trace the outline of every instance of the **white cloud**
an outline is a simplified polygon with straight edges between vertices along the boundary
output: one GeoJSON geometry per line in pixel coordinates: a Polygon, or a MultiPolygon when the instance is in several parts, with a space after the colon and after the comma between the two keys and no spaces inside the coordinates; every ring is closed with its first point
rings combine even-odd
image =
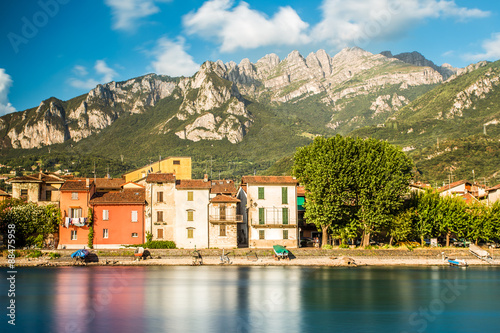
{"type": "Polygon", "coordinates": [[[158,13],[160,10],[155,4],[155,2],[168,2],[165,0],[105,0],[105,4],[111,8],[114,21],[113,25],[113,29],[120,30],[133,30],[138,23],[139,19],[158,13]]]}
{"type": "Polygon", "coordinates": [[[162,74],[175,77],[178,76],[191,76],[199,69],[200,65],[193,60],[192,56],[187,53],[185,49],[185,42],[183,38],[179,38],[175,41],[163,37],[158,40],[155,50],[152,52],[157,59],[151,63],[151,65],[157,74],[162,74]]]}
{"type": "Polygon", "coordinates": [[[322,6],[323,20],[314,27],[312,35],[319,42],[325,41],[335,46],[340,47],[363,44],[375,39],[382,39],[406,32],[416,24],[427,19],[448,18],[454,18],[459,21],[489,16],[490,12],[458,6],[454,0],[449,1],[443,0],[361,0],[355,1],[333,0],[324,0],[322,6]]]}
{"type": "Polygon", "coordinates": [[[230,52],[240,49],[249,49],[271,45],[301,45],[306,44],[311,40],[307,34],[308,24],[302,20],[292,7],[282,7],[270,18],[264,14],[250,8],[249,3],[241,2],[234,8],[234,0],[208,0],[198,10],[183,16],[183,24],[188,34],[195,34],[210,39],[214,39],[221,44],[220,51],[225,52],[230,52]]]}
{"type": "Polygon", "coordinates": [[[0,68],[0,116],[10,113],[15,112],[16,110],[11,104],[8,100],[8,96],[9,90],[12,85],[12,80],[10,76],[6,73],[4,69],[0,68]]]}
{"type": "Polygon", "coordinates": [[[500,33],[493,33],[491,39],[484,40],[482,44],[482,48],[486,52],[477,54],[468,54],[464,57],[469,60],[479,61],[480,60],[496,60],[500,59],[500,33]]]}
{"type": "Polygon", "coordinates": [[[85,78],[88,74],[86,67],[79,65],[74,66],[73,71],[78,77],[77,78],[73,77],[69,79],[69,84],[74,87],[80,89],[84,89],[89,90],[94,88],[100,83],[106,83],[112,81],[114,77],[118,75],[113,69],[108,66],[104,60],[97,60],[94,66],[96,76],[100,76],[100,79],[93,77],[85,78]]]}

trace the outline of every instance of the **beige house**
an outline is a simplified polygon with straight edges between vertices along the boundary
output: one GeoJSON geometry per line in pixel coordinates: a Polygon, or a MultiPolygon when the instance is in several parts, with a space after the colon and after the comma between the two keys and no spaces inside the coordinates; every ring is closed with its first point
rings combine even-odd
{"type": "Polygon", "coordinates": [[[175,175],[171,173],[150,173],[146,179],[146,199],[147,203],[145,215],[145,228],[146,232],[150,232],[153,236],[153,240],[174,240],[175,223],[176,219],[175,198],[175,175]]]}
{"type": "Polygon", "coordinates": [[[24,198],[29,202],[33,202],[39,205],[54,204],[58,205],[60,200],[60,189],[66,180],[53,174],[38,173],[32,175],[15,177],[6,181],[12,185],[12,198],[24,198]]]}
{"type": "Polygon", "coordinates": [[[208,226],[209,222],[208,215],[208,209],[210,202],[210,193],[211,183],[206,176],[205,179],[187,180],[176,180],[175,185],[175,192],[174,196],[175,206],[174,240],[178,248],[209,248],[209,237],[208,226]]]}
{"type": "Polygon", "coordinates": [[[242,241],[241,235],[239,235],[238,225],[243,223],[242,215],[237,214],[237,204],[241,201],[233,196],[222,194],[218,194],[210,200],[209,211],[209,248],[236,248],[242,241]]]}
{"type": "Polygon", "coordinates": [[[440,196],[454,195],[455,196],[462,196],[468,202],[477,200],[483,198],[486,194],[486,190],[485,186],[479,184],[475,184],[466,180],[461,180],[439,188],[438,191],[440,196]]]}
{"type": "Polygon", "coordinates": [[[241,184],[242,190],[238,192],[238,199],[245,203],[244,220],[248,225],[248,244],[250,248],[269,248],[277,244],[292,248],[298,247],[297,202],[297,180],[289,176],[243,176],[241,184]]]}
{"type": "Polygon", "coordinates": [[[488,204],[492,204],[500,199],[500,184],[499,184],[495,186],[487,189],[487,198],[488,204]]]}

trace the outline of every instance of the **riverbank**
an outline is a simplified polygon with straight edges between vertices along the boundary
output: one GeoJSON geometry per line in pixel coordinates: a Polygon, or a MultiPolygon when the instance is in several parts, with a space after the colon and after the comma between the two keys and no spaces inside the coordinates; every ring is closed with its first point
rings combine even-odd
{"type": "MultiPolygon", "coordinates": [[[[225,250],[231,265],[240,266],[434,266],[449,265],[442,258],[443,252],[448,258],[465,259],[470,266],[479,265],[492,265],[473,256],[467,249],[459,248],[416,248],[411,250],[406,248],[380,249],[333,249],[329,250],[308,248],[294,249],[290,250],[290,260],[274,260],[271,249],[247,249],[239,249],[225,250]]],[[[38,258],[25,258],[21,250],[21,256],[16,258],[15,266],[20,267],[89,265],[114,266],[180,266],[193,264],[193,250],[186,249],[150,250],[151,257],[144,260],[136,260],[131,249],[101,250],[91,250],[91,256],[87,262],[76,261],[70,257],[73,250],[42,251],[42,255],[38,258]],[[49,253],[57,253],[61,256],[56,259],[50,259],[49,253]]],[[[217,249],[200,249],[203,265],[222,265],[220,257],[223,250],[217,249]]],[[[7,267],[9,263],[4,250],[0,259],[0,267],[7,267]]],[[[500,249],[490,250],[493,260],[500,257],[500,249]]],[[[495,260],[493,265],[500,265],[500,260],[495,260]]]]}

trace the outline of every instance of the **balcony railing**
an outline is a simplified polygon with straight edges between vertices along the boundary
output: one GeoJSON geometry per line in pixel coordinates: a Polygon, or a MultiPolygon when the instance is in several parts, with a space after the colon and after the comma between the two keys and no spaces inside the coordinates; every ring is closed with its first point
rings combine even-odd
{"type": "Polygon", "coordinates": [[[230,223],[242,223],[243,221],[243,216],[241,215],[231,215],[227,216],[213,215],[209,215],[209,218],[210,222],[219,223],[225,223],[223,222],[230,223]]]}
{"type": "Polygon", "coordinates": [[[259,221],[252,221],[251,224],[254,227],[274,227],[278,228],[289,227],[297,227],[297,224],[295,219],[290,219],[289,218],[288,223],[283,223],[282,221],[278,221],[272,220],[263,222],[263,223],[259,221]]]}

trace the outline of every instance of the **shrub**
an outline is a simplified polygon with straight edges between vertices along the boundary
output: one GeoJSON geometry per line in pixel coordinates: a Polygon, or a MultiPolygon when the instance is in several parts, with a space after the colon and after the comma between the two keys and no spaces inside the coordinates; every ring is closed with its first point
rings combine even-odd
{"type": "Polygon", "coordinates": [[[50,260],[51,259],[56,259],[62,256],[60,255],[62,254],[58,253],[53,252],[49,253],[50,260]]]}
{"type": "Polygon", "coordinates": [[[326,244],[322,246],[322,249],[324,249],[328,250],[333,249],[333,246],[329,244],[326,244]]]}
{"type": "Polygon", "coordinates": [[[26,257],[29,258],[40,258],[38,257],[42,256],[42,252],[38,250],[34,250],[27,253],[26,257]]]}
{"type": "Polygon", "coordinates": [[[350,248],[348,244],[342,244],[338,247],[342,249],[346,249],[350,248]]]}
{"type": "Polygon", "coordinates": [[[171,241],[151,241],[144,244],[143,243],[143,247],[151,249],[174,249],[177,247],[176,246],[175,242],[171,241]]]}

